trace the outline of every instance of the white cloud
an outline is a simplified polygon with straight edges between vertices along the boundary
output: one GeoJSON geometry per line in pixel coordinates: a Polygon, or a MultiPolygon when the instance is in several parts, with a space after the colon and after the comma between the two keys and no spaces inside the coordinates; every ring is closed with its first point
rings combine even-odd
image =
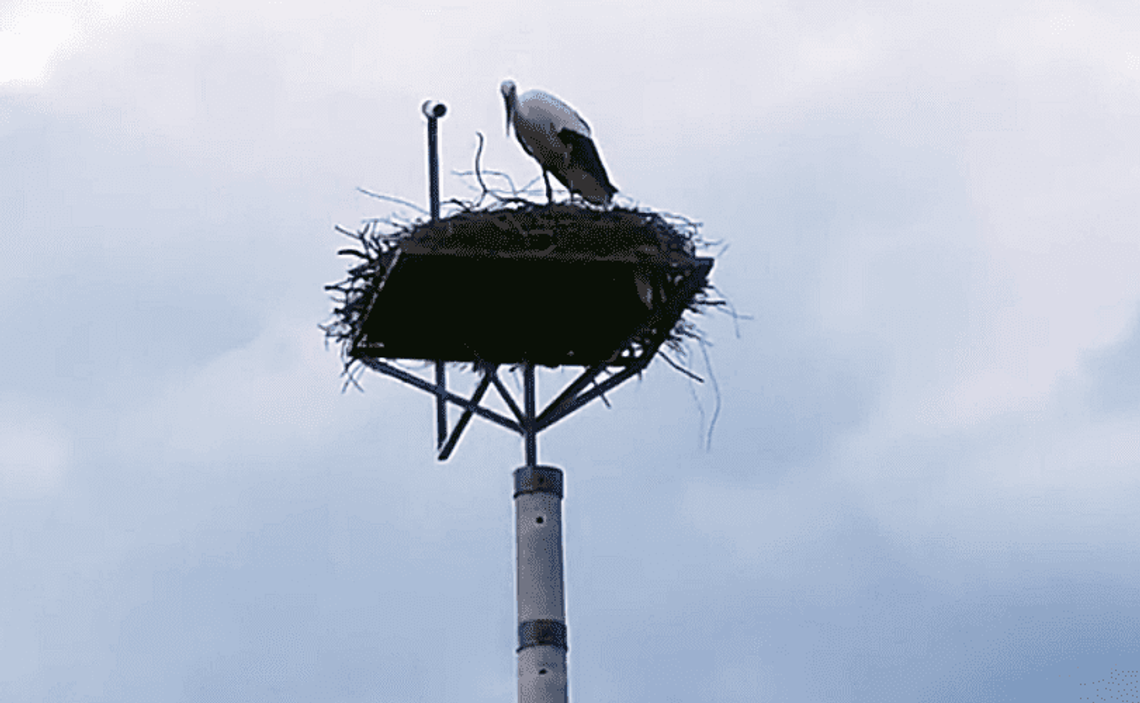
{"type": "Polygon", "coordinates": [[[797,564],[782,572],[787,579],[802,576],[796,568],[806,568],[800,555],[811,553],[834,540],[836,531],[842,528],[846,511],[835,491],[836,481],[806,471],[812,478],[795,478],[777,488],[717,484],[709,481],[693,481],[686,487],[679,513],[692,528],[724,544],[735,565],[751,564],[779,557],[784,565],[797,564]]]}
{"type": "Polygon", "coordinates": [[[71,450],[70,441],[53,423],[30,414],[23,404],[9,400],[0,404],[0,489],[5,493],[50,491],[59,485],[70,460],[71,450]]]}
{"type": "Polygon", "coordinates": [[[344,416],[365,401],[356,393],[341,394],[337,373],[338,360],[335,351],[325,349],[319,332],[311,320],[277,319],[268,323],[259,336],[247,345],[224,352],[199,369],[192,369],[122,419],[117,431],[119,450],[129,455],[147,457],[169,466],[234,464],[235,457],[278,459],[327,435],[344,416]]]}
{"type": "Polygon", "coordinates": [[[16,81],[35,81],[43,77],[50,61],[63,46],[76,35],[77,27],[73,17],[57,12],[37,12],[24,15],[0,25],[0,83],[16,81]]]}
{"type": "MultiPolygon", "coordinates": [[[[945,545],[971,561],[1015,549],[1049,553],[1050,562],[1062,569],[1097,552],[1120,548],[1126,543],[1140,491],[1140,415],[1100,416],[1079,410],[1080,398],[1071,397],[1075,384],[1059,384],[1052,394],[1017,408],[991,409],[985,421],[968,426],[877,426],[848,440],[834,471],[848,483],[851,497],[902,544],[914,546],[934,541],[945,545]]],[[[1028,387],[1011,389],[996,381],[978,394],[995,399],[1004,390],[1012,395],[1032,393],[1028,387]]]]}
{"type": "Polygon", "coordinates": [[[115,16],[121,14],[124,10],[131,2],[131,0],[98,0],[98,3],[103,13],[109,16],[115,16]]]}

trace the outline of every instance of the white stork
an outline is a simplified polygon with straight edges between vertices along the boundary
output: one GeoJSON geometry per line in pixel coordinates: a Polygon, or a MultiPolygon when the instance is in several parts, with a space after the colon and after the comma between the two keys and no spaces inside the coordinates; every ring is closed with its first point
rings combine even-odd
{"type": "Polygon", "coordinates": [[[576,111],[553,95],[539,90],[531,90],[518,97],[516,83],[508,79],[500,85],[506,108],[508,137],[513,123],[516,136],[525,151],[537,161],[542,169],[548,201],[554,202],[548,174],[552,173],[571,193],[578,193],[588,201],[598,205],[608,204],[616,189],[610,182],[590,134],[590,128],[576,111]]]}

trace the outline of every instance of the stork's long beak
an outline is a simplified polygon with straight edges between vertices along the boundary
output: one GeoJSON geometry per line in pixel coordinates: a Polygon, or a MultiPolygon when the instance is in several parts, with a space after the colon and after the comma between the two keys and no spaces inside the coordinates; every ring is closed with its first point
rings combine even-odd
{"type": "Polygon", "coordinates": [[[513,115],[512,103],[509,96],[504,96],[506,112],[506,133],[509,138],[513,115]]]}

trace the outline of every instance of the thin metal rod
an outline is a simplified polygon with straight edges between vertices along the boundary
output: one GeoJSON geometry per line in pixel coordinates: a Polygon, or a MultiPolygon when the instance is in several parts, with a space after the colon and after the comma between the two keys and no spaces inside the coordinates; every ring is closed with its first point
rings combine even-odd
{"type": "MultiPolygon", "coordinates": [[[[470,421],[473,414],[472,406],[468,406],[464,411],[440,452],[438,457],[438,461],[446,461],[454,450],[463,432],[470,421]]],[[[472,403],[477,407],[490,386],[491,376],[495,372],[495,367],[485,367],[483,377],[471,399],[472,403]]]]}
{"type": "Polygon", "coordinates": [[[548,417],[552,414],[560,411],[562,406],[570,401],[588,385],[600,373],[607,367],[606,362],[601,362],[586,369],[570,384],[543,410],[538,419],[540,426],[544,427],[549,425],[548,417]]]}
{"type": "MultiPolygon", "coordinates": [[[[474,402],[449,391],[443,391],[442,394],[446,400],[463,408],[470,408],[474,413],[503,427],[519,434],[525,434],[522,425],[474,402]]],[[[433,384],[406,371],[378,359],[369,357],[361,357],[360,361],[371,369],[398,379],[432,394],[437,394],[437,387],[433,384]]]]}
{"type": "Polygon", "coordinates": [[[492,371],[491,379],[500,396],[517,419],[521,426],[524,422],[525,418],[522,412],[497,374],[497,368],[492,371]]]}
{"type": "Polygon", "coordinates": [[[535,393],[536,395],[535,370],[533,362],[527,360],[524,364],[524,400],[525,414],[523,426],[524,430],[526,461],[526,466],[531,467],[537,466],[537,429],[535,414],[536,408],[535,393]]]}
{"type": "MultiPolygon", "coordinates": [[[[446,113],[446,105],[429,100],[423,104],[421,109],[427,119],[428,163],[430,216],[433,221],[438,220],[440,213],[438,138],[438,119],[446,113]]],[[[435,360],[435,378],[438,391],[436,395],[436,423],[437,427],[436,446],[437,450],[441,450],[447,438],[447,406],[442,393],[446,391],[445,385],[446,381],[445,363],[441,360],[435,360]]]]}
{"type": "Polygon", "coordinates": [[[437,138],[438,130],[437,120],[430,117],[428,122],[429,168],[429,192],[431,220],[438,220],[440,215],[438,160],[438,142],[437,138]]]}
{"type": "Polygon", "coordinates": [[[437,431],[436,446],[437,450],[442,448],[447,438],[448,433],[447,424],[447,404],[445,398],[439,393],[446,392],[446,364],[442,361],[438,359],[435,363],[435,383],[437,391],[436,398],[436,421],[437,431]]]}
{"type": "Polygon", "coordinates": [[[566,402],[559,408],[553,411],[537,424],[536,431],[546,428],[594,399],[602,395],[644,369],[644,365],[639,364],[628,367],[599,383],[593,388],[566,402]]]}
{"type": "Polygon", "coordinates": [[[429,100],[422,105],[422,110],[428,121],[427,135],[428,139],[429,200],[430,204],[431,220],[438,220],[440,210],[438,148],[438,119],[445,115],[447,110],[445,105],[429,100]]]}

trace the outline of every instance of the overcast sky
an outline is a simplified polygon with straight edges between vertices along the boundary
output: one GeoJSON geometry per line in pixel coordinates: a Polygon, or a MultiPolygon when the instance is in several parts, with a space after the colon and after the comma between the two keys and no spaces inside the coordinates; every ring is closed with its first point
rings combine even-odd
{"type": "MultiPolygon", "coordinates": [[[[433,461],[431,399],[374,373],[342,394],[339,357],[317,328],[333,307],[322,286],[344,275],[334,229],[399,209],[356,192],[357,186],[422,202],[426,198],[423,99],[446,102],[440,143],[444,171],[470,168],[478,130],[488,136],[484,164],[529,181],[539,170],[504,133],[500,80],[552,90],[586,117],[623,202],[688,214],[722,242],[712,280],[747,319],[701,318],[722,403],[709,450],[702,445],[716,396],[657,360],[644,375],[542,435],[539,459],[566,469],[565,527],[571,699],[615,703],[802,701],[942,702],[1140,700],[1140,152],[1140,4],[1121,2],[786,3],[778,2],[614,3],[224,2],[3,0],[0,24],[0,700],[16,702],[514,702],[516,672],[511,471],[523,462],[519,438],[477,421],[446,465],[433,461]]],[[[548,370],[538,380],[545,395],[571,376],[548,370]]],[[[468,195],[464,181],[445,176],[444,197],[468,195]]],[[[699,351],[686,361],[709,376],[699,351]]]]}

